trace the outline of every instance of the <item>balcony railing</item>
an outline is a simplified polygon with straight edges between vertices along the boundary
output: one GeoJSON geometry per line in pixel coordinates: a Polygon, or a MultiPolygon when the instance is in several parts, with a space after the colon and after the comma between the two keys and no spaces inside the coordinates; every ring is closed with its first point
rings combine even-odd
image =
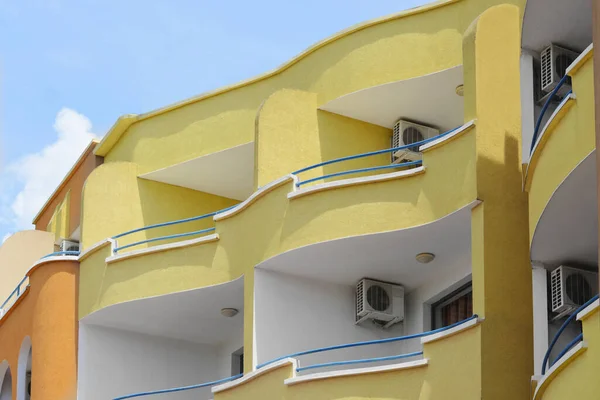
{"type": "MultiPolygon", "coordinates": [[[[457,127],[434,137],[410,144],[392,148],[375,151],[354,155],[339,158],[326,161],[303,168],[292,173],[297,176],[302,173],[311,170],[324,166],[351,160],[389,153],[394,153],[398,151],[408,149],[412,150],[440,138],[453,132],[461,127],[457,127]]],[[[324,175],[302,181],[298,180],[296,184],[299,187],[315,181],[334,177],[380,170],[413,167],[423,164],[421,160],[417,160],[401,163],[384,165],[365,168],[348,170],[324,175]]]]}
{"type": "Polygon", "coordinates": [[[41,257],[41,259],[50,258],[48,257],[67,256],[79,256],[80,252],[78,251],[60,251],[58,252],[54,252],[41,257]]]}
{"type": "MultiPolygon", "coordinates": [[[[438,329],[410,335],[367,341],[351,343],[325,347],[302,351],[282,356],[264,363],[257,365],[257,369],[287,358],[294,358],[307,355],[326,352],[343,349],[380,344],[387,343],[405,341],[420,338],[449,330],[470,321],[478,318],[477,314],[466,319],[438,329]]],[[[302,367],[298,366],[296,371],[299,372],[306,370],[320,368],[335,366],[367,363],[387,361],[413,357],[422,355],[423,351],[417,351],[403,354],[372,358],[352,360],[336,361],[310,365],[302,367]]]]}
{"type": "Polygon", "coordinates": [[[0,307],[0,320],[16,302],[29,286],[29,277],[25,276],[19,283],[16,287],[10,294],[6,300],[4,301],[0,307]]]}
{"type": "Polygon", "coordinates": [[[580,334],[577,336],[563,348],[563,350],[557,355],[555,359],[549,362],[550,354],[562,334],[571,322],[576,318],[578,313],[579,313],[599,298],[597,294],[576,310],[568,317],[560,328],[555,335],[550,344],[544,356],[542,368],[542,374],[545,374],[547,367],[551,367],[559,360],[572,348],[583,339],[583,334],[580,334]]]}
{"type": "MultiPolygon", "coordinates": [[[[546,100],[538,117],[535,126],[531,146],[530,152],[533,152],[539,138],[540,131],[542,120],[555,96],[556,96],[561,87],[566,83],[570,76],[566,75],[561,79],[557,85],[550,94],[546,100]]],[[[570,90],[565,97],[570,95],[573,92],[570,90]]]]}
{"type": "MultiPolygon", "coordinates": [[[[416,334],[398,337],[368,341],[358,342],[320,348],[289,354],[269,361],[256,366],[257,370],[258,369],[284,359],[325,352],[355,347],[402,341],[424,337],[449,330],[457,327],[472,320],[476,320],[478,316],[474,315],[466,319],[442,328],[416,334]]],[[[335,366],[378,362],[394,360],[419,356],[424,353],[421,351],[403,354],[356,360],[337,361],[325,363],[315,364],[303,367],[298,366],[295,372],[300,372],[305,370],[335,366]]],[[[207,387],[241,378],[244,374],[241,374],[227,378],[202,384],[173,388],[153,391],[140,392],[115,398],[112,400],[122,400],[140,397],[171,393],[207,387]]]]}
{"type": "Polygon", "coordinates": [[[135,393],[114,398],[113,400],[122,400],[134,398],[164,394],[168,393],[172,393],[190,390],[208,387],[211,387],[218,384],[228,382],[239,378],[243,376],[243,374],[239,374],[234,376],[210,382],[200,384],[181,387],[160,390],[135,393]]]}
{"type": "MultiPolygon", "coordinates": [[[[116,241],[118,239],[138,232],[174,225],[210,218],[219,213],[226,211],[236,206],[232,206],[224,209],[198,216],[150,225],[132,230],[113,236],[112,239],[116,241]]],[[[215,227],[211,227],[204,229],[176,234],[162,236],[135,242],[128,245],[118,246],[115,241],[115,246],[113,250],[115,254],[121,250],[147,243],[149,243],[184,237],[201,235],[215,231],[215,227]]]]}

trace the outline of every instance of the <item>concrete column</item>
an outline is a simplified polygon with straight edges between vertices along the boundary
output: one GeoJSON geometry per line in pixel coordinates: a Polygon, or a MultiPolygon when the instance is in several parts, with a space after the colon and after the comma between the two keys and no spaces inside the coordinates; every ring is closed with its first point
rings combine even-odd
{"type": "Polygon", "coordinates": [[[530,379],[533,372],[533,313],[531,264],[529,257],[528,216],[527,195],[522,191],[520,76],[520,15],[518,7],[504,4],[488,8],[466,31],[463,44],[465,101],[465,120],[476,119],[476,162],[477,198],[483,202],[472,210],[472,257],[474,312],[485,319],[481,326],[481,398],[488,400],[525,399],[530,397],[530,379]]]}
{"type": "Polygon", "coordinates": [[[542,365],[544,356],[548,347],[548,320],[547,287],[547,270],[541,266],[533,266],[532,271],[533,314],[534,346],[534,375],[541,375],[542,365]]]}
{"type": "Polygon", "coordinates": [[[529,154],[535,126],[535,108],[534,104],[535,100],[534,85],[534,70],[533,55],[529,52],[523,49],[520,59],[520,76],[521,98],[521,120],[522,142],[522,162],[526,164],[529,160],[529,154]]]}
{"type": "MultiPolygon", "coordinates": [[[[594,52],[593,56],[594,66],[594,92],[596,101],[595,104],[595,123],[596,145],[597,150],[600,147],[600,51],[597,50],[600,49],[600,0],[592,0],[593,6],[593,40],[594,52]]],[[[596,151],[597,168],[597,181],[598,199],[600,199],[600,153],[596,151]]],[[[598,217],[600,220],[600,203],[598,203],[598,217]]]]}

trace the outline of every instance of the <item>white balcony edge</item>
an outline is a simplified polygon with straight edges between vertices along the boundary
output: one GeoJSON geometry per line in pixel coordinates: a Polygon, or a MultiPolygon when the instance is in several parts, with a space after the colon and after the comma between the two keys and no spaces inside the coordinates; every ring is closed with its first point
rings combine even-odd
{"type": "Polygon", "coordinates": [[[430,142],[427,143],[419,147],[419,151],[422,152],[432,147],[434,147],[459,135],[466,130],[475,125],[475,120],[471,120],[455,130],[450,133],[430,142]]]}
{"type": "Polygon", "coordinates": [[[303,196],[315,192],[319,192],[323,190],[369,183],[374,183],[403,177],[407,177],[425,172],[425,166],[420,166],[403,171],[357,178],[346,179],[330,182],[315,185],[304,188],[298,189],[292,192],[288,193],[287,198],[291,199],[303,196]]]}
{"type": "Polygon", "coordinates": [[[287,385],[292,385],[311,381],[342,377],[376,373],[400,370],[416,368],[427,366],[428,362],[428,358],[419,360],[389,365],[373,367],[361,368],[336,371],[317,373],[289,378],[283,382],[287,385]]]}
{"type": "Polygon", "coordinates": [[[297,360],[292,358],[286,358],[273,363],[244,375],[244,376],[238,379],[215,386],[212,389],[212,393],[216,393],[224,391],[230,389],[254,379],[261,375],[284,366],[287,365],[291,365],[293,368],[293,372],[294,376],[297,366],[297,360]]]}
{"type": "Polygon", "coordinates": [[[457,326],[453,328],[440,332],[425,336],[421,338],[421,344],[429,343],[451,336],[463,331],[470,329],[480,324],[483,320],[483,318],[475,318],[457,326]]]}
{"type": "Polygon", "coordinates": [[[578,313],[576,317],[578,321],[580,321],[586,318],[599,307],[600,307],[600,299],[596,299],[594,302],[589,305],[584,309],[578,313]]]}
{"type": "Polygon", "coordinates": [[[251,195],[245,200],[234,207],[224,212],[214,215],[213,219],[215,222],[229,217],[236,214],[241,211],[247,207],[255,200],[260,197],[265,193],[275,188],[288,181],[294,181],[294,188],[297,181],[297,177],[290,174],[273,181],[260,188],[251,195]]]}
{"type": "Polygon", "coordinates": [[[568,66],[565,73],[566,75],[570,75],[571,71],[585,58],[586,58],[589,53],[593,50],[593,43],[591,43],[572,63],[568,66]]]}
{"type": "Polygon", "coordinates": [[[197,238],[150,247],[114,255],[107,257],[105,261],[107,264],[125,259],[158,252],[185,247],[187,247],[205,242],[211,242],[219,239],[219,234],[212,234],[197,238]]]}

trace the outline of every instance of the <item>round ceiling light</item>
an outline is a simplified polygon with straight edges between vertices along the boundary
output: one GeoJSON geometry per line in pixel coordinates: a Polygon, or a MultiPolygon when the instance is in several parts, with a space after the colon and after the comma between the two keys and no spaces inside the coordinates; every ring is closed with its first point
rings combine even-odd
{"type": "Polygon", "coordinates": [[[464,93],[464,86],[465,85],[461,84],[456,87],[455,91],[458,96],[463,97],[464,93]]]}
{"type": "Polygon", "coordinates": [[[226,317],[230,318],[233,317],[239,313],[238,309],[232,308],[224,308],[222,309],[221,310],[221,314],[226,317]]]}
{"type": "Polygon", "coordinates": [[[435,255],[431,253],[420,253],[415,256],[416,260],[420,263],[426,264],[429,263],[435,259],[435,255]]]}

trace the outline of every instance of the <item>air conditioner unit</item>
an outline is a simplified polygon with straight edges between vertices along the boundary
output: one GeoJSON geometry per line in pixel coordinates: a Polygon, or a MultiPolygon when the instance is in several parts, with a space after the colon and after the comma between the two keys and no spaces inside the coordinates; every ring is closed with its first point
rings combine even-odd
{"type": "Polygon", "coordinates": [[[559,314],[557,318],[571,313],[598,293],[598,274],[596,273],[566,266],[560,266],[551,272],[551,277],[550,281],[551,289],[551,306],[552,312],[559,314]]]}
{"type": "Polygon", "coordinates": [[[356,318],[355,323],[358,324],[368,319],[372,320],[383,327],[387,328],[396,323],[403,321],[404,317],[404,288],[399,285],[382,282],[366,278],[362,278],[357,284],[356,289],[356,318]]]}
{"type": "MultiPolygon", "coordinates": [[[[428,126],[418,124],[401,119],[396,122],[394,126],[392,140],[392,147],[394,148],[412,144],[431,138],[439,134],[439,130],[428,126]]],[[[392,154],[392,163],[397,163],[409,161],[415,161],[419,160],[423,157],[419,151],[420,144],[415,146],[402,149],[397,151],[392,154]]]]}
{"type": "MultiPolygon", "coordinates": [[[[542,91],[548,93],[552,91],[558,83],[566,74],[566,70],[575,60],[580,55],[576,52],[552,44],[543,50],[540,55],[541,61],[541,71],[540,75],[542,91]]],[[[570,82],[566,82],[557,93],[560,97],[564,97],[570,90],[570,82]]]]}
{"type": "Polygon", "coordinates": [[[79,251],[79,243],[74,241],[66,240],[62,240],[60,246],[60,251],[64,251],[62,252],[69,251],[79,251]]]}

